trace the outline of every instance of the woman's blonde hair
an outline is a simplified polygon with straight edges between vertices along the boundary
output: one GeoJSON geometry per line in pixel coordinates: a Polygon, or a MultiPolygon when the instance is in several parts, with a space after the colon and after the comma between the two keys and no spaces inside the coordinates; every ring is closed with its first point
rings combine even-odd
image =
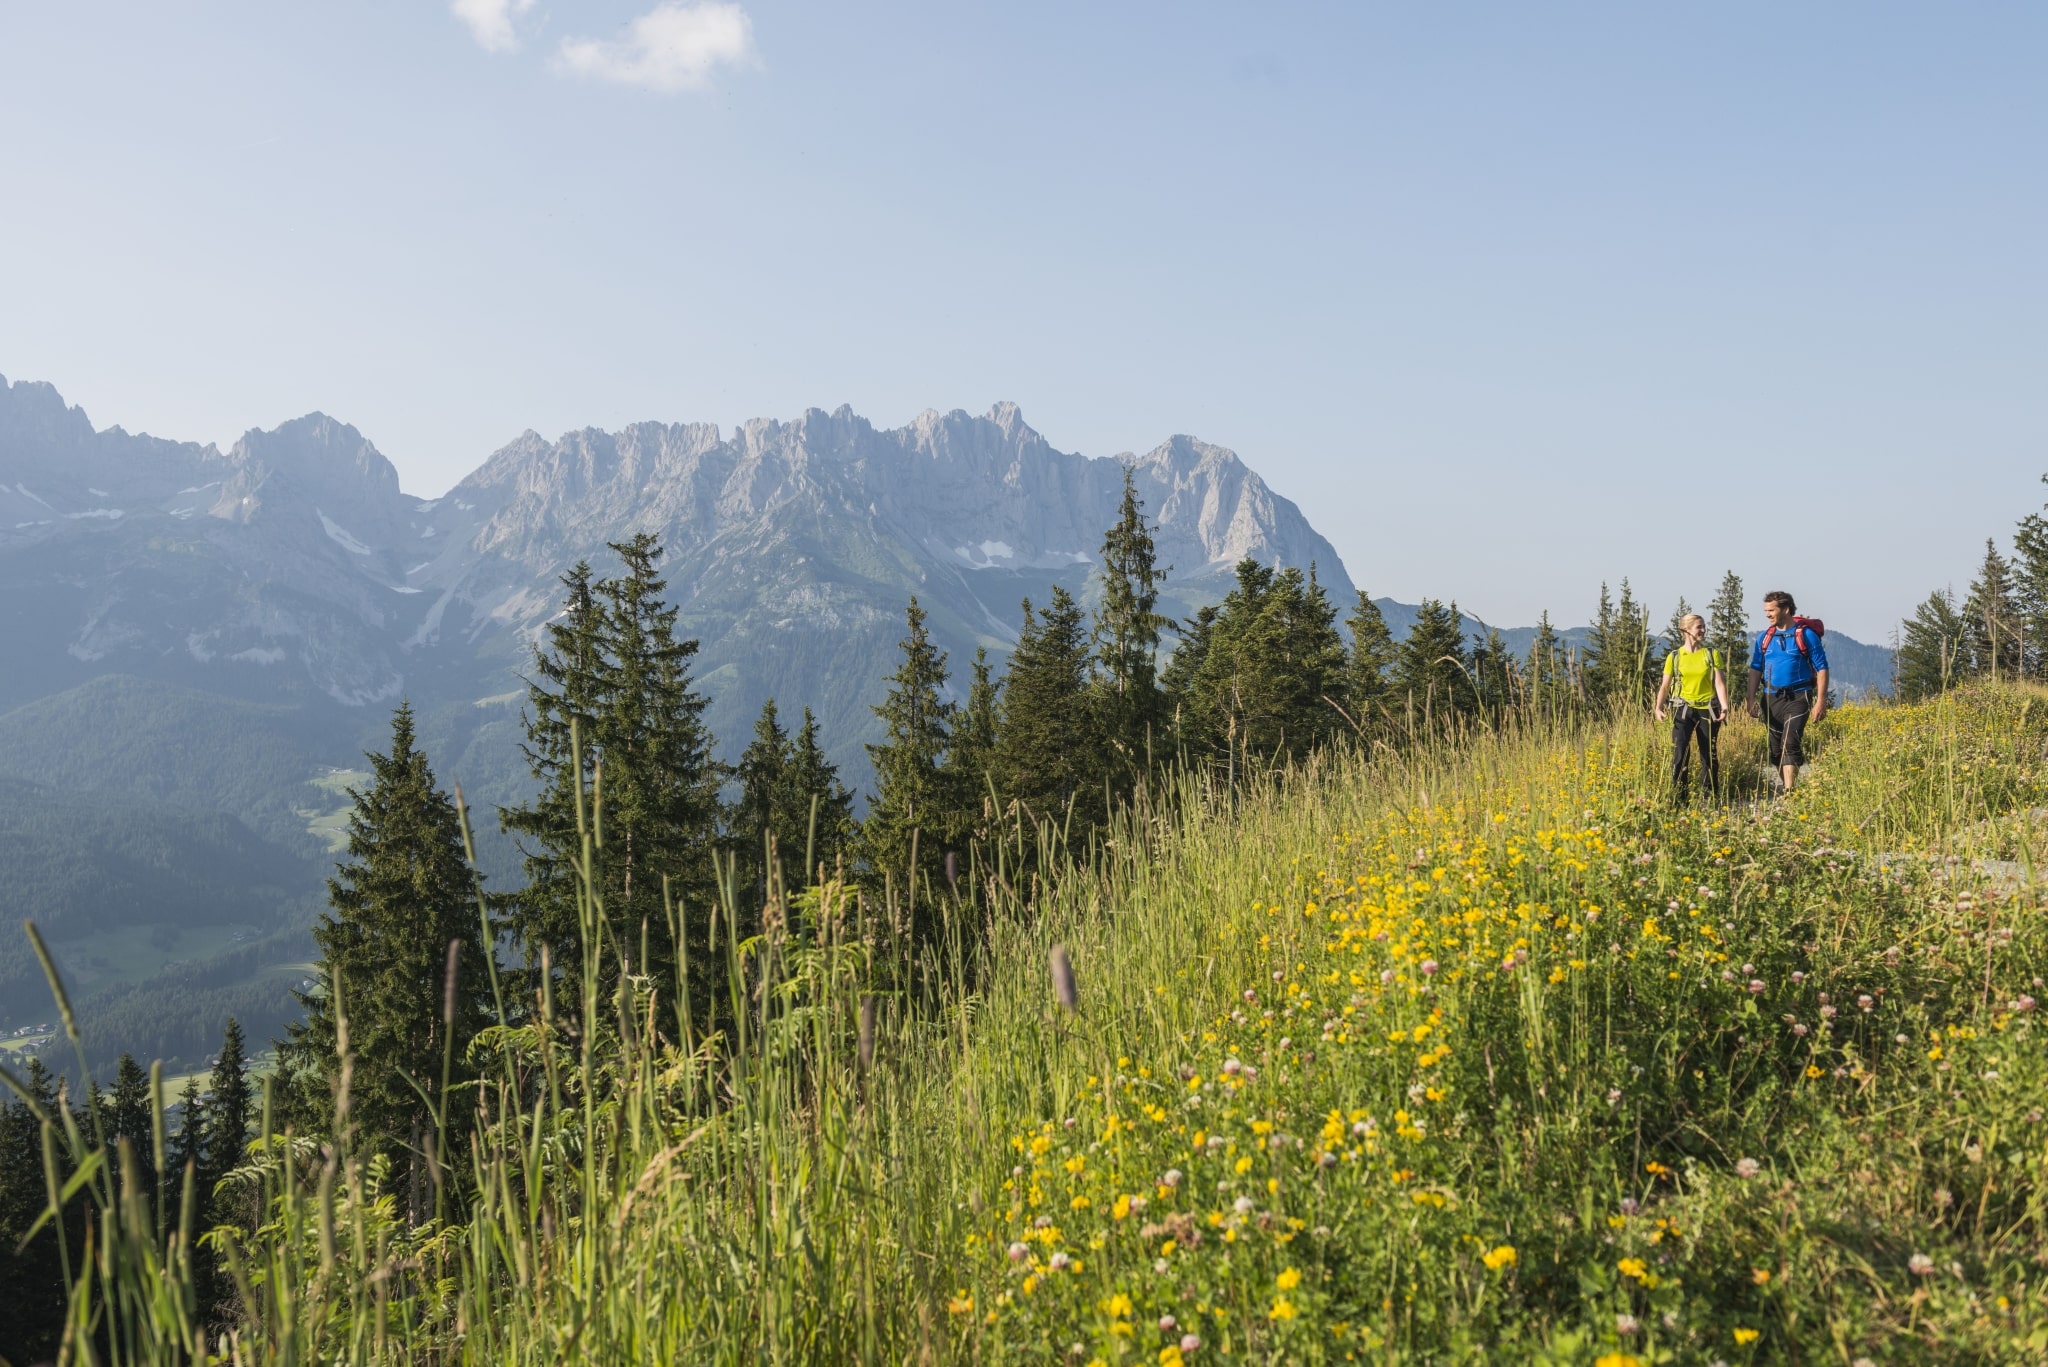
{"type": "Polygon", "coordinates": [[[1697,623],[1704,632],[1705,620],[1699,613],[1686,613],[1681,619],[1680,623],[1681,629],[1697,623]]]}

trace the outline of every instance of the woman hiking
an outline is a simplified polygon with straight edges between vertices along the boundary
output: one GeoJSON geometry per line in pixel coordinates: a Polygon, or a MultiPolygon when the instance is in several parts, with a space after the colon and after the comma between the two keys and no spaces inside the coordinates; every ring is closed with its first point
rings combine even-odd
{"type": "Polygon", "coordinates": [[[1680,620],[1681,644],[1666,655],[1654,707],[1657,720],[1665,720],[1667,699],[1671,700],[1670,711],[1674,717],[1672,775],[1675,802],[1687,801],[1689,751],[1695,739],[1701,754],[1704,779],[1710,794],[1719,792],[1717,729],[1730,708],[1722,654],[1703,645],[1707,625],[1698,613],[1689,613],[1680,620]]]}

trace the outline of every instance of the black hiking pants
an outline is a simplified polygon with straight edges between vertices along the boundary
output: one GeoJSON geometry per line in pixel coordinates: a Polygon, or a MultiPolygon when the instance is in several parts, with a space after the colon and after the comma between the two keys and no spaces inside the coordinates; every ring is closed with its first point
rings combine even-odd
{"type": "Polygon", "coordinates": [[[1684,802],[1688,797],[1690,751],[1695,742],[1700,753],[1703,777],[1710,796],[1720,791],[1717,746],[1718,731],[1721,723],[1712,717],[1708,710],[1680,703],[1676,708],[1673,726],[1672,777],[1674,800],[1684,802]]]}
{"type": "Polygon", "coordinates": [[[1769,739],[1769,759],[1774,767],[1803,766],[1806,762],[1803,746],[1803,734],[1809,719],[1814,697],[1813,688],[1771,690],[1766,699],[1765,708],[1769,739]]]}

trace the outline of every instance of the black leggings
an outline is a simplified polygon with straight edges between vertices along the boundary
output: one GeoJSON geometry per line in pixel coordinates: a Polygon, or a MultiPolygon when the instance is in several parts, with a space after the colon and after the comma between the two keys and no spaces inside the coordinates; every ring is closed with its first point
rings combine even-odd
{"type": "Polygon", "coordinates": [[[1712,718],[1706,709],[1682,706],[1677,711],[1673,729],[1672,778],[1674,794],[1677,800],[1684,801],[1688,795],[1689,773],[1689,752],[1695,739],[1700,752],[1703,773],[1709,793],[1718,792],[1720,784],[1717,750],[1717,739],[1720,722],[1712,718]]]}

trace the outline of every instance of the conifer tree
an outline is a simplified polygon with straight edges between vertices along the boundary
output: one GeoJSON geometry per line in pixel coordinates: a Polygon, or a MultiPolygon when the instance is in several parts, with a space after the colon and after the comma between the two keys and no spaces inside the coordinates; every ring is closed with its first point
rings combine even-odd
{"type": "Polygon", "coordinates": [[[1179,724],[1189,752],[1203,754],[1232,774],[1242,759],[1295,758],[1350,730],[1344,693],[1348,664],[1334,609],[1315,575],[1292,567],[1277,571],[1248,558],[1237,565],[1237,583],[1218,608],[1197,614],[1167,670],[1179,724]]]}
{"type": "Polygon", "coordinates": [[[1707,612],[1708,624],[1707,645],[1721,653],[1731,688],[1744,677],[1751,651],[1752,637],[1749,628],[1749,616],[1742,579],[1731,569],[1725,573],[1720,587],[1707,612]]]}
{"type": "Polygon", "coordinates": [[[1693,612],[1686,598],[1681,594],[1658,643],[1656,654],[1658,659],[1680,649],[1684,643],[1682,620],[1693,612]]]}
{"type": "Polygon", "coordinates": [[[187,1078],[178,1100],[179,1122],[176,1131],[168,1136],[167,1159],[174,1184],[181,1179],[182,1174],[189,1166],[197,1172],[203,1156],[204,1136],[207,1129],[206,1103],[195,1078],[187,1078]]]}
{"type": "MultiPolygon", "coordinates": [[[[469,1041],[486,1022],[490,992],[474,875],[467,864],[456,810],[417,745],[411,708],[402,703],[393,716],[390,750],[367,755],[373,780],[352,796],[345,858],[328,881],[328,906],[313,934],[320,956],[319,986],[299,996],[306,1012],[280,1049],[280,1070],[288,1080],[290,1118],[315,1133],[331,1129],[341,1064],[332,983],[339,978],[351,1052],[350,1116],[359,1147],[398,1158],[397,1171],[409,1176],[432,1124],[419,1094],[438,1099],[449,1030],[445,1023],[448,945],[459,942],[452,1045],[453,1083],[468,1077],[464,1059],[469,1041]]],[[[216,1091],[209,1113],[221,1105],[216,1091]]]]}
{"type": "MultiPolygon", "coordinates": [[[[21,1363],[56,1358],[62,1333],[67,1295],[57,1229],[47,1224],[30,1240],[26,1236],[47,1209],[41,1126],[27,1103],[15,1098],[11,1089],[0,1088],[0,1352],[21,1363]]],[[[43,1114],[57,1119],[61,1105],[54,1077],[37,1057],[30,1056],[20,1080],[43,1114]]],[[[66,1228],[74,1259],[81,1250],[77,1228],[66,1228]]]]}
{"type": "Polygon", "coordinates": [[[1931,594],[1904,625],[1903,636],[1895,657],[1896,691],[1901,701],[1915,701],[1937,695],[1970,673],[1973,662],[1970,656],[1972,632],[1970,619],[1956,605],[1953,593],[1945,589],[1931,594]]]}
{"type": "MultiPolygon", "coordinates": [[[[802,826],[804,843],[811,846],[811,858],[831,869],[848,850],[857,828],[853,815],[853,794],[840,778],[837,766],[827,759],[819,739],[817,721],[807,706],[792,744],[786,771],[791,813],[802,826]],[[816,812],[815,833],[810,826],[814,800],[816,812]]],[[[792,841],[790,855],[801,858],[803,848],[792,841]]]]}
{"type": "Polygon", "coordinates": [[[2015,533],[2012,574],[2020,628],[2024,640],[2023,663],[2028,673],[2037,676],[2048,672],[2048,519],[2035,512],[2022,519],[2015,533]]]}
{"type": "Polygon", "coordinates": [[[1377,604],[1361,589],[1347,624],[1352,637],[1342,684],[1346,707],[1361,735],[1370,736],[1388,725],[1387,706],[1391,685],[1389,672],[1398,656],[1398,647],[1377,604]]]}
{"type": "Polygon", "coordinates": [[[984,836],[990,816],[984,809],[988,808],[1000,731],[1001,685],[993,676],[985,648],[978,647],[971,668],[971,679],[966,701],[957,714],[951,731],[945,765],[947,783],[962,812],[965,827],[955,834],[969,841],[984,836]]]}
{"type": "Polygon", "coordinates": [[[1055,586],[1045,612],[1035,615],[1028,599],[1023,604],[1022,627],[1001,688],[1000,720],[994,759],[997,792],[1002,801],[1022,803],[1029,827],[1050,820],[1056,830],[1065,828],[1070,809],[1074,817],[1070,833],[1076,841],[1105,817],[1101,738],[1088,684],[1089,648],[1081,610],[1065,589],[1055,586]]]}
{"type": "Polygon", "coordinates": [[[942,867],[943,853],[954,834],[960,808],[950,774],[943,769],[956,705],[943,698],[949,678],[946,656],[929,637],[924,610],[913,595],[907,608],[907,635],[900,644],[901,659],[883,703],[872,709],[885,727],[885,741],[867,746],[877,784],[860,832],[864,858],[878,880],[887,877],[901,890],[934,875],[942,867]]]}
{"type": "Polygon", "coordinates": [[[124,1052],[119,1059],[106,1110],[106,1132],[109,1139],[126,1138],[131,1141],[138,1161],[146,1171],[145,1186],[153,1185],[153,1156],[151,1152],[153,1121],[148,1076],[131,1054],[124,1052]]]}
{"type": "Polygon", "coordinates": [[[1403,640],[1393,670],[1393,691],[1397,703],[1417,727],[1436,727],[1475,711],[1478,702],[1472,681],[1462,616],[1455,605],[1427,597],[1418,609],[1417,620],[1403,640]]]}
{"type": "Polygon", "coordinates": [[[835,863],[852,829],[852,798],[819,745],[815,718],[806,707],[799,732],[793,737],[782,728],[774,699],[768,699],[756,724],[754,737],[736,767],[741,793],[734,815],[735,833],[745,865],[760,894],[767,843],[772,837],[785,886],[803,886],[817,871],[802,867],[808,853],[821,863],[835,863]],[[811,829],[815,797],[816,830],[811,829]]]}
{"type": "Polygon", "coordinates": [[[2019,599],[2010,565],[1998,550],[1995,541],[1987,538],[1985,558],[1972,585],[1963,611],[1969,623],[1971,665],[1973,673],[1995,679],[2013,680],[2021,676],[2024,629],[2019,599]]]}
{"type": "Polygon", "coordinates": [[[563,579],[568,592],[563,617],[551,625],[529,691],[527,758],[542,791],[529,806],[502,811],[501,819],[520,839],[528,886],[515,898],[511,924],[535,963],[545,945],[559,971],[574,977],[585,952],[578,900],[582,843],[576,819],[579,784],[593,843],[591,877],[610,951],[602,979],[608,986],[625,958],[657,984],[671,983],[678,952],[669,935],[667,886],[691,944],[692,991],[710,1001],[708,914],[716,885],[713,863],[724,771],[712,758],[712,738],[701,720],[705,701],[687,672],[699,644],[676,637],[677,609],[664,600],[658,537],[644,532],[612,546],[624,573],[591,583],[587,566],[579,566],[563,579]],[[581,771],[571,759],[571,721],[581,737],[581,771]],[[643,942],[650,961],[639,963],[643,942]]]}
{"type": "Polygon", "coordinates": [[[1159,589],[1166,572],[1158,566],[1152,529],[1136,491],[1132,466],[1125,464],[1118,520],[1107,530],[1101,549],[1104,591],[1095,622],[1094,641],[1100,699],[1096,709],[1113,784],[1119,793],[1129,793],[1137,778],[1165,749],[1166,698],[1159,685],[1157,658],[1162,632],[1171,622],[1157,611],[1159,589]]]}
{"type": "Polygon", "coordinates": [[[1606,583],[1602,584],[1600,608],[1588,640],[1585,664],[1588,690],[1596,700],[1612,705],[1639,706],[1644,701],[1652,658],[1651,638],[1647,610],[1635,601],[1628,579],[1622,579],[1620,601],[1611,599],[1606,583]]]}
{"type": "Polygon", "coordinates": [[[221,1048],[212,1067],[202,1137],[202,1169],[209,1187],[242,1162],[250,1130],[251,1092],[244,1038],[238,1021],[231,1016],[226,1023],[221,1048]]]}
{"type": "MultiPolygon", "coordinates": [[[[757,900],[763,895],[768,843],[772,838],[780,858],[789,854],[788,767],[791,756],[791,741],[780,723],[775,699],[767,699],[756,722],[752,739],[742,754],[734,772],[741,791],[732,817],[739,856],[757,900]]],[[[795,853],[799,860],[804,856],[800,846],[795,853]]]]}
{"type": "Polygon", "coordinates": [[[1497,628],[1489,627],[1480,645],[1472,654],[1472,671],[1478,701],[1486,711],[1497,714],[1515,705],[1515,694],[1518,681],[1516,661],[1497,628]]]}
{"type": "Polygon", "coordinates": [[[1573,701],[1570,663],[1565,647],[1546,610],[1541,613],[1523,667],[1529,704],[1539,709],[1568,708],[1573,701]]]}

